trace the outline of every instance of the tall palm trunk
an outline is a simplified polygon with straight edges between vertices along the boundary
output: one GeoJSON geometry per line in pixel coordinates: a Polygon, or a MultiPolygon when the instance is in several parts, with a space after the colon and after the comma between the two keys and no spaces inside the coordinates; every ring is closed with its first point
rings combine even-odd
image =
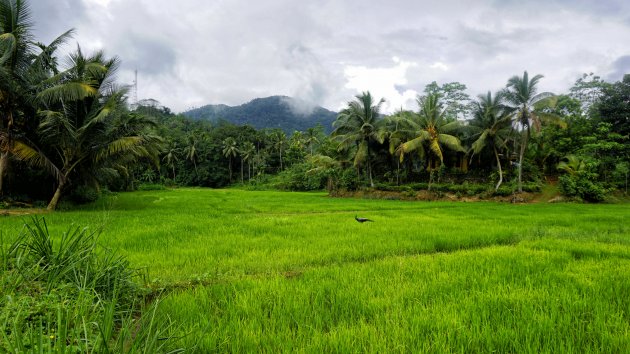
{"type": "Polygon", "coordinates": [[[61,197],[62,191],[65,185],[65,182],[60,182],[58,185],[56,190],[54,194],[47,207],[47,210],[51,211],[55,210],[59,201],[61,197]]]}
{"type": "Polygon", "coordinates": [[[12,142],[12,136],[13,116],[12,112],[12,110],[5,111],[5,121],[6,131],[6,135],[4,144],[7,148],[0,155],[0,195],[4,194],[4,178],[7,172],[9,164],[10,149],[12,142]]]}
{"type": "Polygon", "coordinates": [[[241,159],[241,183],[244,183],[244,162],[242,156],[241,159]]]}
{"type": "Polygon", "coordinates": [[[230,155],[229,162],[229,181],[231,184],[232,180],[232,159],[230,155]]]}
{"type": "Polygon", "coordinates": [[[280,166],[280,168],[281,172],[283,169],[283,164],[282,153],[282,149],[279,149],[280,166]]]}
{"type": "Polygon", "coordinates": [[[523,140],[521,146],[519,157],[518,172],[518,192],[522,194],[522,169],[524,156],[528,142],[529,138],[530,131],[529,130],[529,126],[527,126],[527,130],[523,134],[523,140]]]}
{"type": "Polygon", "coordinates": [[[370,185],[373,189],[375,186],[373,181],[372,172],[372,167],[370,157],[369,140],[367,143],[367,166],[369,179],[370,185]]]}
{"type": "Polygon", "coordinates": [[[502,168],[501,165],[498,153],[496,147],[493,147],[498,167],[499,173],[499,180],[495,188],[495,192],[498,191],[499,188],[503,180],[502,168]]]}
{"type": "Polygon", "coordinates": [[[7,151],[0,153],[0,195],[2,195],[4,191],[4,176],[5,176],[8,165],[9,159],[9,155],[8,151],[7,151]]]}

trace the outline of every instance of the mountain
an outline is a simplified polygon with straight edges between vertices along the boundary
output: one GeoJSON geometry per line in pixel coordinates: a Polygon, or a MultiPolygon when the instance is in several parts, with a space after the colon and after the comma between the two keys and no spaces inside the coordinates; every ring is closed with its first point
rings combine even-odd
{"type": "Polygon", "coordinates": [[[208,105],[187,111],[182,114],[196,120],[224,120],[237,125],[250,125],[258,129],[269,128],[280,128],[288,134],[298,131],[303,131],[318,124],[322,125],[326,133],[331,133],[332,125],[338,114],[318,106],[313,106],[301,100],[284,96],[273,96],[265,98],[258,98],[239,106],[215,105],[208,105]]]}

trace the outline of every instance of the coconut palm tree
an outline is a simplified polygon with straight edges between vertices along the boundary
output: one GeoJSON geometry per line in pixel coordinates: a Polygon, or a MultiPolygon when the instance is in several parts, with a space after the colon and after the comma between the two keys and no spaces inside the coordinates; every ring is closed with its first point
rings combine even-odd
{"type": "MultiPolygon", "coordinates": [[[[398,148],[402,145],[404,141],[409,140],[406,132],[402,129],[405,124],[406,120],[411,119],[412,112],[408,111],[401,110],[395,114],[384,119],[384,125],[385,129],[383,131],[389,143],[389,154],[394,157],[398,148]]],[[[401,159],[396,157],[397,170],[396,168],[396,178],[397,184],[400,184],[400,169],[401,159]]]]}
{"type": "Polygon", "coordinates": [[[178,148],[176,143],[171,143],[170,147],[166,150],[163,160],[166,163],[167,167],[171,168],[172,172],[173,180],[174,181],[176,177],[175,170],[175,163],[179,160],[178,155],[179,155],[181,151],[182,150],[178,148]]]}
{"type": "Polygon", "coordinates": [[[192,133],[187,137],[188,143],[187,145],[184,149],[184,153],[186,157],[186,159],[191,161],[193,164],[195,172],[195,175],[198,176],[198,171],[196,162],[198,157],[197,140],[194,133],[192,133]]]}
{"type": "MultiPolygon", "coordinates": [[[[28,101],[24,95],[28,92],[29,80],[28,76],[35,48],[33,44],[32,28],[33,24],[28,6],[23,0],[0,0],[0,193],[3,193],[4,179],[17,133],[15,121],[23,109],[32,107],[22,107],[24,103],[28,101]]],[[[30,108],[29,116],[34,116],[34,110],[30,108]]]]}
{"type": "Polygon", "coordinates": [[[305,140],[303,132],[299,131],[294,131],[290,138],[289,139],[288,145],[292,148],[297,148],[295,149],[304,150],[305,140]]]}
{"type": "Polygon", "coordinates": [[[34,42],[32,32],[33,23],[27,2],[23,0],[0,0],[0,194],[4,189],[4,178],[16,141],[26,144],[28,140],[35,138],[37,126],[36,114],[37,110],[34,104],[35,87],[42,81],[57,73],[57,64],[53,53],[73,35],[74,30],[67,31],[47,45],[34,42]]]}
{"type": "Polygon", "coordinates": [[[499,173],[499,180],[494,190],[498,190],[503,180],[503,175],[499,152],[505,145],[508,137],[512,130],[512,110],[503,104],[503,94],[499,93],[493,98],[490,90],[486,95],[478,95],[478,101],[473,103],[473,118],[469,122],[468,126],[476,138],[471,147],[472,154],[471,159],[474,154],[478,154],[486,148],[492,148],[496,159],[499,173]]]}
{"type": "Polygon", "coordinates": [[[315,145],[319,144],[320,142],[319,136],[321,135],[321,130],[315,127],[311,127],[306,130],[305,135],[305,143],[308,147],[310,152],[311,157],[313,154],[313,150],[315,145]]]}
{"type": "Polygon", "coordinates": [[[267,163],[269,156],[267,151],[263,149],[259,149],[254,155],[252,159],[252,168],[254,172],[256,175],[260,175],[264,174],[267,167],[267,163]]]}
{"type": "Polygon", "coordinates": [[[54,75],[59,74],[59,70],[57,58],[55,54],[61,46],[65,44],[74,34],[75,30],[74,29],[70,29],[52,41],[50,44],[46,45],[40,42],[33,43],[41,51],[34,59],[33,63],[35,68],[41,69],[46,73],[54,75]]]}
{"type": "Polygon", "coordinates": [[[232,181],[232,158],[237,156],[238,152],[239,151],[237,147],[236,140],[232,137],[228,137],[223,140],[222,144],[223,148],[222,151],[224,156],[228,158],[229,158],[229,178],[230,184],[232,181]]]}
{"type": "Polygon", "coordinates": [[[339,141],[338,151],[344,151],[356,147],[354,154],[354,164],[357,168],[365,163],[367,168],[367,173],[371,187],[374,187],[372,172],[372,167],[370,153],[370,143],[375,141],[379,143],[383,143],[385,137],[379,129],[381,123],[380,116],[380,110],[382,105],[385,101],[381,99],[375,102],[370,92],[364,92],[360,95],[357,95],[355,100],[348,102],[347,107],[342,110],[333,124],[335,129],[331,135],[339,141]]]}
{"type": "Polygon", "coordinates": [[[534,125],[539,127],[541,123],[541,115],[534,113],[534,106],[542,103],[546,100],[554,96],[552,93],[548,92],[537,93],[538,89],[537,86],[539,82],[543,77],[542,75],[536,75],[530,79],[526,70],[522,77],[516,76],[511,77],[508,81],[507,86],[503,93],[505,99],[516,111],[514,119],[517,124],[522,130],[521,144],[519,154],[519,161],[517,165],[518,171],[518,192],[522,192],[522,169],[524,156],[531,134],[531,127],[534,125]]]}
{"type": "Polygon", "coordinates": [[[241,156],[242,160],[243,160],[247,161],[248,167],[248,179],[251,179],[252,162],[256,149],[255,145],[252,142],[248,141],[244,143],[240,149],[241,156]]]}
{"type": "Polygon", "coordinates": [[[157,164],[157,157],[161,149],[161,138],[153,134],[154,122],[146,117],[127,111],[125,99],[126,90],[116,86],[113,82],[118,62],[117,58],[106,59],[102,52],[98,52],[91,56],[85,56],[79,47],[69,58],[70,67],[44,82],[45,88],[36,96],[43,108],[40,112],[41,122],[38,131],[41,148],[17,141],[14,151],[16,157],[35,165],[46,167],[57,178],[57,188],[48,206],[49,211],[55,209],[65,189],[71,182],[76,185],[80,183],[98,183],[103,177],[127,174],[127,167],[142,158],[149,158],[157,164]]]}
{"type": "Polygon", "coordinates": [[[283,168],[283,157],[282,153],[287,145],[287,139],[286,135],[283,131],[279,130],[274,130],[270,136],[273,149],[277,151],[279,155],[280,169],[282,172],[283,168]]]}
{"type": "Polygon", "coordinates": [[[404,127],[400,129],[402,134],[406,134],[412,138],[400,145],[397,150],[401,160],[403,159],[405,154],[412,152],[417,151],[421,158],[429,157],[427,165],[429,170],[437,168],[443,163],[443,156],[444,148],[456,151],[465,152],[459,139],[453,135],[446,134],[455,131],[459,126],[458,121],[446,119],[446,110],[442,107],[439,94],[428,94],[430,95],[418,99],[420,110],[418,114],[409,115],[403,120],[404,127]]]}

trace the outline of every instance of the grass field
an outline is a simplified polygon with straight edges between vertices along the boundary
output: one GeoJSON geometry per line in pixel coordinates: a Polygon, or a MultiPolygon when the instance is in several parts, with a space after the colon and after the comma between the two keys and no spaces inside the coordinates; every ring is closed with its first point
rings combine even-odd
{"type": "MultiPolygon", "coordinates": [[[[52,232],[65,230],[70,223],[104,229],[100,243],[127,256],[134,266],[145,269],[153,287],[168,289],[159,313],[176,321],[180,344],[198,352],[463,352],[557,352],[568,353],[603,352],[618,353],[630,351],[630,209],[628,205],[526,204],[419,202],[330,198],[322,193],[290,193],[229,190],[181,189],[118,194],[81,210],[45,215],[52,232]],[[354,215],[372,218],[373,223],[358,224],[354,215]]],[[[0,223],[4,236],[19,233],[24,217],[0,217],[0,223]]]]}

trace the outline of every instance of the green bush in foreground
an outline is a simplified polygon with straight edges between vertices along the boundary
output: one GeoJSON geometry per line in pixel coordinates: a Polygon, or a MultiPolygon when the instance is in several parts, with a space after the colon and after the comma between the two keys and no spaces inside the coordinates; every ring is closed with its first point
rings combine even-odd
{"type": "Polygon", "coordinates": [[[146,305],[142,297],[142,290],[135,281],[136,273],[125,258],[115,255],[109,250],[98,250],[96,241],[98,234],[72,225],[59,239],[51,237],[44,219],[33,218],[31,223],[25,225],[24,229],[7,248],[0,241],[0,264],[2,272],[0,279],[0,349],[9,352],[166,352],[169,345],[169,332],[173,326],[167,318],[156,322],[154,315],[158,304],[146,305]]]}

